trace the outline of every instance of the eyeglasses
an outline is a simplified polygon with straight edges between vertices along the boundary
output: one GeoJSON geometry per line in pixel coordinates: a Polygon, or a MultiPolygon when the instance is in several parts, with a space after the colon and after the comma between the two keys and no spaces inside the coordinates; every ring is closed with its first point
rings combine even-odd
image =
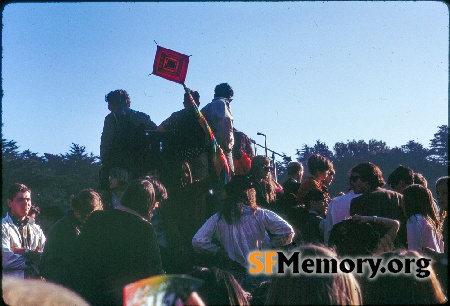
{"type": "Polygon", "coordinates": [[[269,166],[265,166],[264,165],[263,170],[267,171],[271,171],[272,169],[273,168],[269,166]]]}

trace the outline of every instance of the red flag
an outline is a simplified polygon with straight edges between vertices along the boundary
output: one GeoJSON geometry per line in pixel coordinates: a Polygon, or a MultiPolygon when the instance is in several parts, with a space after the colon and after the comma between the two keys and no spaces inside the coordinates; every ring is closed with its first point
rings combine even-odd
{"type": "Polygon", "coordinates": [[[189,61],[189,56],[182,54],[172,50],[157,46],[157,50],[153,67],[153,74],[174,82],[182,84],[184,83],[186,77],[189,61]]]}

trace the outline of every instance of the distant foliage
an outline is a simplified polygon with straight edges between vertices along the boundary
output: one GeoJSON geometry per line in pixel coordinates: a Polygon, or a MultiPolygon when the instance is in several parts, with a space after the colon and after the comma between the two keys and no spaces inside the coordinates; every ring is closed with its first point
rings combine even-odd
{"type": "Polygon", "coordinates": [[[443,125],[438,127],[439,128],[438,132],[434,134],[434,138],[430,140],[431,154],[429,158],[437,162],[448,166],[448,155],[449,129],[447,125],[443,125]]]}
{"type": "MultiPolygon", "coordinates": [[[[100,166],[98,158],[91,153],[87,153],[85,147],[77,144],[72,144],[68,153],[57,155],[45,153],[44,156],[39,156],[35,153],[28,150],[20,152],[16,142],[12,140],[7,140],[2,137],[2,199],[4,204],[6,201],[5,194],[10,185],[14,183],[23,183],[32,189],[32,198],[33,204],[42,208],[56,206],[64,210],[69,209],[70,196],[77,193],[84,188],[96,188],[98,184],[98,173],[100,166]]],[[[3,215],[8,206],[3,205],[3,215]]]]}
{"type": "Polygon", "coordinates": [[[410,167],[416,172],[423,174],[430,184],[429,188],[434,192],[433,184],[438,177],[448,174],[448,135],[449,130],[447,125],[438,126],[438,131],[430,141],[430,149],[426,148],[421,144],[412,140],[399,147],[389,148],[384,141],[372,139],[367,143],[363,140],[347,140],[347,142],[336,142],[333,148],[334,153],[330,151],[326,145],[318,140],[314,146],[302,145],[301,149],[297,149],[297,160],[303,163],[305,167],[305,176],[308,174],[307,163],[309,156],[318,153],[329,158],[333,163],[336,172],[333,183],[330,188],[331,195],[335,195],[341,191],[347,191],[348,187],[348,171],[359,163],[369,161],[375,163],[383,171],[383,175],[386,181],[389,174],[400,164],[410,167]]]}
{"type": "MultiPolygon", "coordinates": [[[[42,157],[29,150],[20,151],[16,141],[2,138],[2,187],[3,203],[7,202],[5,196],[7,188],[12,184],[17,182],[27,184],[32,190],[32,199],[35,205],[42,207],[56,206],[65,210],[69,209],[70,196],[85,188],[98,188],[99,158],[92,153],[88,153],[84,146],[73,143],[67,153],[57,155],[46,153],[42,157]]],[[[297,160],[303,163],[305,170],[304,178],[308,174],[307,161],[312,154],[318,153],[331,159],[336,172],[333,183],[329,189],[333,197],[341,191],[348,191],[348,171],[361,162],[370,161],[381,167],[385,179],[400,164],[410,167],[416,172],[423,174],[428,181],[430,189],[434,192],[433,185],[437,178],[444,175],[448,175],[448,140],[449,130],[447,125],[438,126],[438,131],[430,141],[430,149],[426,148],[421,144],[411,140],[399,147],[389,148],[384,141],[372,139],[367,143],[363,140],[347,140],[347,142],[336,142],[332,152],[327,145],[319,140],[312,146],[304,144],[301,149],[297,149],[297,160]]],[[[276,165],[278,181],[282,184],[287,178],[286,169],[291,157],[286,157],[281,161],[276,161],[276,165]]],[[[4,214],[7,205],[2,205],[4,214]]]]}

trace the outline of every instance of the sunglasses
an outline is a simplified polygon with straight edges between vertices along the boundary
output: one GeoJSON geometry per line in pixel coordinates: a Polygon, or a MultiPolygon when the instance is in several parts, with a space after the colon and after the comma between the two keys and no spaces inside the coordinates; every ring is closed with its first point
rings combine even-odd
{"type": "Polygon", "coordinates": [[[267,171],[271,171],[272,169],[273,168],[269,166],[265,166],[264,165],[263,170],[267,171]]]}

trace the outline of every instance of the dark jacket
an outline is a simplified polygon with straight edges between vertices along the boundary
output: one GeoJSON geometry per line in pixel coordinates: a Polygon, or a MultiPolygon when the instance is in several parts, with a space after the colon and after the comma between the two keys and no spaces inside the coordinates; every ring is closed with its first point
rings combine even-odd
{"type": "Polygon", "coordinates": [[[151,224],[138,216],[117,209],[107,211],[97,211],[92,213],[84,226],[78,240],[77,265],[80,272],[80,277],[77,291],[93,305],[112,305],[121,304],[123,296],[122,292],[124,285],[155,275],[163,273],[161,259],[156,234],[151,224]]]}
{"type": "MultiPolygon", "coordinates": [[[[401,225],[395,242],[397,247],[406,247],[406,221],[404,216],[402,207],[403,195],[397,192],[382,188],[378,188],[373,191],[352,199],[350,207],[350,215],[356,214],[366,216],[378,216],[398,220],[401,225]]],[[[379,231],[383,231],[382,227],[378,226],[377,227],[379,231]]]]}
{"type": "Polygon", "coordinates": [[[101,184],[101,188],[107,190],[107,181],[108,173],[111,168],[118,167],[128,170],[131,177],[136,178],[145,174],[149,165],[148,157],[149,153],[145,131],[148,130],[156,130],[156,125],[147,114],[133,110],[125,107],[120,113],[114,113],[112,112],[105,117],[100,147],[100,156],[104,173],[101,184]]]}
{"type": "Polygon", "coordinates": [[[57,222],[51,227],[47,236],[47,242],[41,258],[39,270],[42,276],[49,281],[60,284],[72,289],[77,278],[77,270],[75,267],[75,258],[74,256],[77,250],[76,241],[80,232],[81,225],[71,210],[68,215],[57,222]]]}
{"type": "Polygon", "coordinates": [[[284,192],[284,194],[287,194],[292,193],[296,196],[297,196],[301,183],[297,182],[295,179],[291,178],[290,178],[282,184],[284,192]]]}
{"type": "Polygon", "coordinates": [[[199,122],[199,117],[196,112],[195,107],[193,105],[171,114],[171,116],[161,123],[161,125],[164,129],[169,134],[172,139],[172,145],[175,152],[174,157],[182,161],[189,161],[197,157],[202,153],[207,151],[207,135],[199,122]]]}

